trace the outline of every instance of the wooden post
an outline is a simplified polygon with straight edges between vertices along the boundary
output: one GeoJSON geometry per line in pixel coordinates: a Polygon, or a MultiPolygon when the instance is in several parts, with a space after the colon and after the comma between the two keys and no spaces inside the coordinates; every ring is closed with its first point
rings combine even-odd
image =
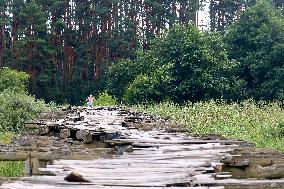
{"type": "Polygon", "coordinates": [[[43,168],[47,166],[46,165],[50,162],[49,161],[45,161],[41,160],[36,157],[32,157],[31,154],[30,154],[28,159],[25,161],[25,165],[24,174],[26,176],[38,175],[40,174],[39,169],[39,168],[43,168]]]}

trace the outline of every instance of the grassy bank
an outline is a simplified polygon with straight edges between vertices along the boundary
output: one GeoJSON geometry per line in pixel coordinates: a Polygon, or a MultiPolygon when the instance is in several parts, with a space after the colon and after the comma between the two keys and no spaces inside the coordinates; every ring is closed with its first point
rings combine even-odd
{"type": "MultiPolygon", "coordinates": [[[[19,177],[24,175],[24,162],[16,161],[0,161],[0,177],[19,177]]],[[[0,142],[3,143],[10,143],[11,139],[14,135],[13,133],[0,133],[0,142]]]]}
{"type": "Polygon", "coordinates": [[[143,111],[148,113],[170,118],[172,122],[183,124],[190,128],[193,133],[198,134],[221,134],[226,137],[231,138],[236,138],[241,139],[255,143],[259,147],[266,147],[273,148],[284,151],[284,110],[276,103],[256,103],[251,101],[247,101],[240,103],[236,103],[228,104],[222,101],[218,102],[214,101],[209,102],[189,103],[182,106],[167,102],[159,104],[143,106],[138,106],[134,107],[136,110],[143,111]]]}

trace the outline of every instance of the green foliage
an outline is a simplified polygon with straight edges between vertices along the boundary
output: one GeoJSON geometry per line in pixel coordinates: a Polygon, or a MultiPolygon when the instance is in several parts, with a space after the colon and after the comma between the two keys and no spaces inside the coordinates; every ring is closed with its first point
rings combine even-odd
{"type": "Polygon", "coordinates": [[[138,75],[135,79],[130,85],[126,91],[126,92],[123,99],[128,103],[132,104],[144,102],[151,101],[152,98],[157,98],[154,93],[158,92],[154,89],[155,81],[151,80],[147,75],[141,74],[142,75],[138,75]]]}
{"type": "Polygon", "coordinates": [[[11,132],[0,132],[0,143],[8,144],[11,143],[12,138],[15,136],[15,133],[11,132]]]}
{"type": "Polygon", "coordinates": [[[17,93],[13,91],[6,90],[1,93],[0,94],[0,131],[13,131],[17,132],[23,129],[23,124],[27,121],[36,118],[37,115],[41,112],[50,110],[43,101],[39,100],[37,100],[33,97],[23,93],[17,93]]]}
{"type": "Polygon", "coordinates": [[[276,134],[276,136],[280,137],[284,137],[284,122],[280,122],[277,126],[278,131],[274,134],[276,134]]]}
{"type": "Polygon", "coordinates": [[[26,87],[29,76],[25,72],[21,72],[4,67],[0,71],[0,92],[3,92],[4,90],[8,90],[16,92],[25,92],[27,89],[27,87],[26,87]]]}
{"type": "Polygon", "coordinates": [[[172,64],[168,64],[157,68],[155,71],[147,75],[143,74],[138,75],[135,79],[129,86],[127,89],[123,98],[126,103],[133,104],[137,103],[154,102],[160,102],[170,97],[168,95],[167,93],[169,89],[169,85],[171,81],[171,79],[168,73],[169,69],[171,68],[172,64]]]}
{"type": "Polygon", "coordinates": [[[234,59],[240,62],[239,68],[237,71],[238,75],[246,82],[246,90],[250,96],[256,99],[276,99],[283,100],[283,95],[284,83],[282,71],[284,67],[283,58],[284,36],[284,21],[283,17],[271,4],[266,1],[259,1],[256,5],[247,9],[242,15],[239,21],[232,26],[227,33],[227,40],[230,47],[230,58],[234,59]]]}
{"type": "Polygon", "coordinates": [[[24,162],[20,161],[0,161],[0,177],[19,177],[24,176],[24,162]]]}
{"type": "Polygon", "coordinates": [[[35,118],[40,112],[50,110],[46,105],[43,100],[36,100],[35,97],[29,96],[26,87],[26,83],[29,77],[25,72],[21,72],[4,67],[0,71],[0,132],[11,131],[20,131],[23,127],[24,122],[31,119],[35,118]]]}
{"type": "Polygon", "coordinates": [[[137,67],[135,67],[135,63],[133,61],[129,60],[120,60],[114,64],[108,69],[107,78],[107,88],[110,94],[111,94],[119,98],[123,97],[123,93],[128,84],[135,78],[137,67]]]}
{"type": "Polygon", "coordinates": [[[63,103],[77,104],[88,94],[106,90],[112,95],[121,100],[123,96],[127,99],[134,95],[132,102],[140,102],[138,94],[142,93],[141,99],[152,101],[160,101],[166,99],[170,99],[176,102],[182,102],[187,100],[196,101],[220,98],[238,100],[252,97],[256,99],[284,99],[283,48],[283,17],[274,6],[281,8],[284,3],[280,0],[273,0],[274,7],[266,2],[260,1],[254,7],[256,0],[242,0],[210,1],[211,30],[222,30],[239,17],[240,8],[249,7],[242,15],[240,19],[231,29],[222,33],[211,33],[205,34],[193,26],[183,27],[174,24],[186,26],[196,19],[195,11],[206,1],[153,0],[129,2],[125,1],[76,1],[72,4],[59,0],[32,0],[28,1],[18,0],[12,3],[7,0],[2,0],[0,4],[0,11],[3,15],[0,19],[0,50],[0,64],[27,71],[30,76],[29,91],[38,98],[63,103]],[[158,74],[162,66],[170,67],[165,73],[169,80],[165,83],[160,84],[158,74]],[[102,68],[109,66],[106,76],[102,78],[102,68]],[[144,81],[150,86],[149,91],[141,88],[144,81]],[[223,41],[222,35],[227,34],[227,46],[223,41]],[[226,55],[228,46],[230,50],[230,57],[226,55]],[[140,80],[142,75],[148,80],[140,80]]]}
{"type": "MultiPolygon", "coordinates": [[[[17,177],[24,176],[24,162],[18,161],[0,161],[0,177],[17,177]]],[[[4,133],[0,132],[0,143],[10,143],[11,140],[14,135],[15,137],[15,134],[10,132],[4,133]]]]}
{"type": "Polygon", "coordinates": [[[132,83],[136,77],[140,74],[147,74],[152,72],[156,67],[156,63],[148,52],[142,53],[144,52],[138,51],[136,54],[137,58],[135,60],[123,59],[122,59],[117,62],[115,62],[108,68],[106,76],[107,82],[107,91],[112,95],[113,95],[119,99],[121,99],[123,96],[130,83],[132,83]]]}
{"type": "Polygon", "coordinates": [[[216,33],[210,33],[206,35],[202,33],[194,26],[180,27],[182,26],[175,26],[162,36],[154,41],[151,49],[143,55],[139,57],[139,61],[147,62],[148,72],[144,71],[131,83],[126,91],[125,98],[129,103],[151,101],[161,101],[165,99],[170,99],[176,102],[183,102],[188,100],[195,101],[215,98],[238,99],[242,93],[243,82],[234,75],[234,70],[237,66],[238,62],[229,60],[227,54],[226,47],[220,34],[216,33]]]}
{"type": "Polygon", "coordinates": [[[105,91],[103,92],[101,92],[98,97],[95,98],[94,103],[95,106],[108,106],[117,105],[117,99],[111,96],[105,91]]]}
{"type": "Polygon", "coordinates": [[[183,106],[168,102],[153,105],[141,106],[135,106],[136,110],[144,111],[148,113],[165,117],[169,117],[171,121],[185,125],[190,128],[191,131],[196,134],[221,134],[226,137],[242,139],[248,141],[254,142],[259,147],[272,147],[284,151],[284,139],[281,135],[283,132],[284,110],[276,103],[271,103],[261,102],[257,103],[252,101],[244,101],[240,103],[236,103],[228,104],[223,101],[209,101],[207,102],[203,102],[193,103],[189,102],[183,106]]]}
{"type": "MultiPolygon", "coordinates": [[[[29,91],[38,98],[42,98],[48,101],[77,104],[89,93],[101,91],[105,82],[100,80],[101,74],[101,68],[109,63],[120,59],[133,60],[138,49],[144,50],[149,48],[150,40],[175,23],[186,24],[196,19],[195,12],[205,0],[194,1],[161,0],[134,1],[130,2],[113,0],[97,1],[78,0],[74,1],[52,0],[0,0],[0,7],[0,66],[6,65],[21,70],[27,71],[30,76],[29,91]],[[173,4],[180,4],[174,7],[173,4]]],[[[129,83],[121,84],[114,79],[109,85],[107,89],[110,94],[121,98],[125,89],[129,83]],[[120,84],[116,89],[116,83],[120,84]]],[[[132,82],[140,72],[133,75],[132,82]]]]}

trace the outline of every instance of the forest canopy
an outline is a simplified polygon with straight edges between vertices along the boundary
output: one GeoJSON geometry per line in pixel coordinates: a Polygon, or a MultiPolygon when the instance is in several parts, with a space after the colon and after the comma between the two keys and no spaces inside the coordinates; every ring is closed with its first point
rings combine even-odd
{"type": "Polygon", "coordinates": [[[121,101],[129,103],[154,102],[169,100],[176,102],[193,101],[216,99],[241,100],[251,98],[258,100],[283,100],[284,96],[283,51],[284,30],[282,1],[276,0],[272,1],[264,0],[257,1],[251,0],[199,1],[193,0],[19,0],[0,0],[0,67],[7,67],[28,73],[29,82],[28,87],[29,92],[39,98],[54,102],[77,104],[89,94],[97,94],[104,91],[121,101]],[[197,27],[198,19],[196,12],[205,5],[209,5],[210,24],[208,30],[202,31],[197,27]]]}

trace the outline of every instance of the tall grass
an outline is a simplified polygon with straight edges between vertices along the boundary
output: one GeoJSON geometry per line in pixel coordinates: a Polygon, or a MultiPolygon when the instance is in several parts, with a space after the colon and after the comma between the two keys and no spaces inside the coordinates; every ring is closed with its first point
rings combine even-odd
{"type": "MultiPolygon", "coordinates": [[[[24,162],[18,161],[0,161],[0,177],[19,177],[24,175],[24,162]]],[[[8,133],[0,133],[0,142],[3,143],[10,143],[11,139],[14,135],[14,134],[10,132],[8,133]]]]}
{"type": "Polygon", "coordinates": [[[188,103],[182,106],[169,102],[146,106],[140,105],[134,107],[136,110],[143,111],[148,113],[170,118],[172,122],[183,124],[190,128],[191,131],[195,134],[221,134],[225,137],[232,138],[237,138],[255,143],[259,147],[269,147],[284,151],[284,110],[276,103],[245,101],[241,103],[233,103],[229,104],[222,101],[210,101],[208,102],[188,103]]]}

